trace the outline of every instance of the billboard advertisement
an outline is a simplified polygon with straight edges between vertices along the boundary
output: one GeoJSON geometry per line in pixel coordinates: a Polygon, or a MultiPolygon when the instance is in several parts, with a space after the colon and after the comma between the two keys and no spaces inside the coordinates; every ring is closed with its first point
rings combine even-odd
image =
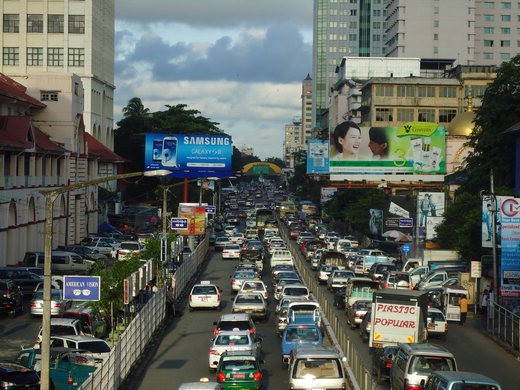
{"type": "Polygon", "coordinates": [[[231,177],[231,160],[233,148],[231,137],[226,135],[165,134],[147,133],[145,140],[145,170],[168,170],[172,172],[171,176],[185,178],[210,177],[231,177]]]}
{"type": "Polygon", "coordinates": [[[417,215],[417,220],[416,222],[419,227],[420,232],[420,236],[424,237],[428,240],[432,240],[436,238],[436,227],[442,223],[445,209],[445,192],[418,192],[417,215]]]}
{"type": "Polygon", "coordinates": [[[322,187],[321,190],[320,198],[320,202],[322,205],[326,202],[332,199],[338,191],[338,188],[334,187],[322,187]]]}
{"type": "MultiPolygon", "coordinates": [[[[403,223],[408,222],[415,217],[414,202],[411,198],[405,195],[390,195],[388,200],[385,203],[385,208],[382,210],[380,215],[379,212],[374,213],[373,218],[374,225],[379,224],[378,219],[380,216],[382,219],[382,237],[389,241],[402,242],[411,242],[414,229],[413,223],[403,223]]],[[[379,209],[374,209],[372,210],[376,211],[379,209]]]]}
{"type": "Polygon", "coordinates": [[[492,248],[492,236],[496,233],[495,242],[498,248],[501,246],[501,215],[500,210],[503,200],[510,198],[506,196],[485,196],[482,201],[482,213],[481,246],[484,248],[492,248]],[[495,219],[495,233],[493,231],[493,215],[495,219]]]}
{"type": "Polygon", "coordinates": [[[188,226],[187,229],[179,229],[178,232],[182,235],[200,235],[205,234],[206,220],[206,205],[201,205],[193,203],[179,203],[178,216],[180,218],[186,218],[188,222],[188,226]]]}
{"type": "Polygon", "coordinates": [[[329,146],[327,140],[308,140],[307,165],[307,174],[328,174],[329,170],[329,146]]]}
{"type": "Polygon", "coordinates": [[[501,292],[502,296],[511,297],[520,297],[520,252],[518,248],[520,240],[520,198],[503,197],[499,210],[501,237],[501,292]]]}
{"type": "Polygon", "coordinates": [[[334,174],[384,174],[395,173],[439,175],[446,173],[446,128],[435,123],[425,122],[409,122],[397,127],[360,127],[355,123],[348,121],[339,124],[330,130],[329,173],[334,174]]]}

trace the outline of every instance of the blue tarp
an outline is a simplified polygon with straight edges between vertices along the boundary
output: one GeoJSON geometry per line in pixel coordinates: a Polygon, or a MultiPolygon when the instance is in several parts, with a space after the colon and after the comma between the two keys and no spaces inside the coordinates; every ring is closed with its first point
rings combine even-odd
{"type": "Polygon", "coordinates": [[[106,221],[99,225],[98,230],[99,233],[103,233],[118,232],[118,229],[106,221]]]}

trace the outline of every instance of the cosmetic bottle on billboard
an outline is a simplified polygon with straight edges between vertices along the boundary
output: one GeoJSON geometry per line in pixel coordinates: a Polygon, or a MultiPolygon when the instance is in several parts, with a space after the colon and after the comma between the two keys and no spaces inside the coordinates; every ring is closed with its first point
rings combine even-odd
{"type": "Polygon", "coordinates": [[[431,138],[426,136],[423,140],[422,149],[422,153],[423,171],[430,171],[432,170],[431,163],[431,138]]]}
{"type": "Polygon", "coordinates": [[[432,170],[437,171],[440,169],[441,150],[442,149],[438,147],[434,147],[432,148],[431,157],[431,162],[432,170]]]}
{"type": "Polygon", "coordinates": [[[176,137],[166,137],[163,139],[162,152],[162,165],[168,167],[177,167],[177,155],[178,141],[176,137]]]}
{"type": "Polygon", "coordinates": [[[423,146],[421,137],[412,137],[410,140],[411,147],[413,155],[413,163],[414,171],[422,171],[423,163],[423,151],[422,146],[423,146]]]}

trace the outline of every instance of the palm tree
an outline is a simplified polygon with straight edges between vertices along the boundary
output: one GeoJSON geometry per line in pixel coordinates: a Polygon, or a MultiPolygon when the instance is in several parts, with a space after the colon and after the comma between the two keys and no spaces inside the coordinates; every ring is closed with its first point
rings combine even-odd
{"type": "Polygon", "coordinates": [[[127,105],[127,106],[122,109],[123,115],[126,118],[133,117],[135,118],[144,117],[149,115],[149,109],[144,107],[140,98],[136,97],[135,97],[131,99],[130,99],[127,105]]]}

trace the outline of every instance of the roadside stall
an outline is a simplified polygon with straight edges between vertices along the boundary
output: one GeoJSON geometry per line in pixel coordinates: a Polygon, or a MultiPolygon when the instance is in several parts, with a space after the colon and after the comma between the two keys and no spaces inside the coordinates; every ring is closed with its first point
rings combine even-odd
{"type": "Polygon", "coordinates": [[[460,300],[464,295],[467,299],[469,297],[469,293],[464,287],[460,286],[444,286],[441,294],[441,298],[442,310],[445,316],[447,321],[453,321],[457,322],[460,321],[460,300]]]}

